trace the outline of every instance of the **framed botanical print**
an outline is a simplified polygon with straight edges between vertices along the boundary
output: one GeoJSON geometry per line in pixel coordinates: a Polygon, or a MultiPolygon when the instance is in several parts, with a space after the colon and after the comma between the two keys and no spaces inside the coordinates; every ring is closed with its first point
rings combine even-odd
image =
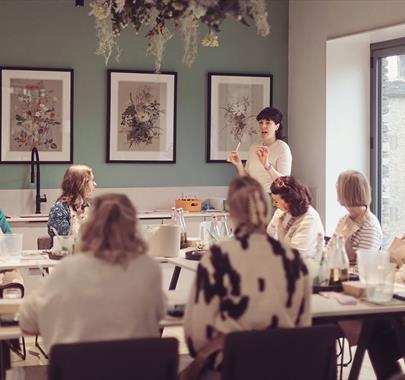
{"type": "Polygon", "coordinates": [[[108,113],[107,118],[108,122],[107,135],[107,162],[118,162],[129,163],[133,162],[146,163],[176,163],[176,96],[177,74],[172,72],[161,73],[115,70],[108,70],[108,113]]]}
{"type": "Polygon", "coordinates": [[[242,160],[246,160],[248,155],[249,148],[252,143],[259,140],[258,130],[256,116],[263,108],[268,107],[272,105],[272,74],[240,74],[208,73],[208,100],[207,153],[207,162],[225,162],[230,152],[237,149],[242,160]]]}
{"type": "Polygon", "coordinates": [[[41,162],[52,163],[73,163],[73,69],[1,67],[1,108],[0,163],[26,163],[30,162],[31,151],[34,147],[38,149],[41,162]]]}

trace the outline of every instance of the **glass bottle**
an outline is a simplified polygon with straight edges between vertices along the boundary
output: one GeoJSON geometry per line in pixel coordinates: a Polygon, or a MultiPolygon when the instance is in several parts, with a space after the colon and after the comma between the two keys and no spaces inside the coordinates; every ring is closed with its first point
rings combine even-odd
{"type": "Polygon", "coordinates": [[[188,247],[187,232],[186,224],[185,222],[183,209],[182,208],[178,208],[180,209],[177,209],[179,222],[181,229],[180,249],[186,248],[188,247]]]}
{"type": "Polygon", "coordinates": [[[220,238],[220,232],[219,228],[218,219],[216,215],[213,215],[211,221],[210,229],[209,233],[210,237],[210,242],[212,243],[218,241],[220,238]]]}
{"type": "Polygon", "coordinates": [[[349,262],[348,257],[346,252],[344,238],[341,236],[339,236],[333,240],[334,245],[331,251],[331,257],[329,261],[329,285],[337,285],[344,281],[348,281],[349,269],[349,262]]]}
{"type": "Polygon", "coordinates": [[[224,234],[226,239],[232,238],[231,237],[232,233],[230,229],[229,229],[227,217],[226,215],[223,216],[223,220],[224,234]]]}
{"type": "Polygon", "coordinates": [[[317,241],[316,255],[315,258],[318,263],[319,263],[318,274],[316,278],[316,285],[321,286],[325,286],[329,285],[329,272],[327,256],[326,251],[324,245],[324,238],[322,234],[318,234],[317,241]]]}

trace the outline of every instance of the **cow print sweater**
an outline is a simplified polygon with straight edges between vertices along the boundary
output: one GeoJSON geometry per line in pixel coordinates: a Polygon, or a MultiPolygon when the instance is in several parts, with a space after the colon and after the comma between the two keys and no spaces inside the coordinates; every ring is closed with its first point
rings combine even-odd
{"type": "Polygon", "coordinates": [[[197,352],[220,333],[224,334],[235,331],[248,330],[256,330],[280,327],[308,326],[311,322],[310,305],[311,288],[307,269],[297,250],[292,250],[265,234],[254,233],[250,235],[213,245],[199,263],[196,278],[186,308],[184,324],[186,339],[191,356],[196,356],[197,352]]]}

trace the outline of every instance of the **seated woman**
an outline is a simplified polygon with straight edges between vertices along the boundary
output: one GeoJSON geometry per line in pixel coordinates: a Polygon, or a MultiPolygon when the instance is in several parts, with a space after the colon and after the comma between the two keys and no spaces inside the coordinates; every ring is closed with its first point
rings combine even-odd
{"type": "Polygon", "coordinates": [[[62,193],[50,210],[48,225],[48,234],[52,239],[55,234],[54,230],[60,235],[72,235],[77,236],[80,226],[85,219],[87,214],[87,209],[89,205],[88,200],[96,186],[92,169],[84,165],[73,165],[67,169],[63,178],[61,187],[62,193]]]}
{"type": "MultiPolygon", "coordinates": [[[[207,253],[202,258],[198,266],[196,278],[186,306],[184,322],[186,340],[192,356],[196,356],[202,349],[207,350],[208,345],[214,346],[215,338],[233,331],[301,326],[311,325],[311,318],[309,305],[311,289],[307,269],[298,252],[289,248],[266,234],[266,226],[268,219],[268,198],[259,182],[248,176],[233,179],[228,192],[228,201],[230,216],[233,221],[235,239],[212,245],[207,253]]],[[[217,378],[220,374],[216,369],[220,361],[219,357],[210,364],[209,378],[217,378]]]]}
{"type": "Polygon", "coordinates": [[[341,236],[345,239],[345,245],[348,256],[351,263],[356,263],[356,251],[359,249],[380,249],[382,242],[382,230],[379,222],[376,216],[372,214],[369,208],[371,201],[371,191],[369,183],[367,179],[362,173],[352,170],[348,170],[340,174],[337,181],[337,195],[338,201],[349,213],[341,218],[336,227],[333,236],[328,243],[327,249],[330,249],[336,237],[341,236]]]}
{"type": "Polygon", "coordinates": [[[161,271],[158,263],[146,253],[147,247],[138,230],[136,210],[126,195],[118,194],[107,194],[95,198],[88,219],[82,226],[78,253],[66,258],[56,267],[42,287],[38,289],[25,298],[20,309],[20,325],[23,331],[30,334],[40,334],[43,338],[46,349],[57,343],[96,341],[160,336],[158,322],[165,314],[165,299],[162,289],[161,271]]]}
{"type": "Polygon", "coordinates": [[[311,196],[308,188],[298,180],[291,176],[278,177],[272,184],[271,189],[273,204],[277,209],[267,229],[268,233],[287,245],[298,250],[303,258],[310,258],[315,256],[319,238],[319,236],[324,236],[324,231],[321,219],[318,213],[311,205],[311,196]]]}

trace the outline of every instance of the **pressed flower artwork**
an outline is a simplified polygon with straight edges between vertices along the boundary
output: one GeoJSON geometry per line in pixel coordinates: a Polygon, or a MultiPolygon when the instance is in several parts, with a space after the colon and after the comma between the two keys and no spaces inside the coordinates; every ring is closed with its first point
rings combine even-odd
{"type": "Polygon", "coordinates": [[[1,131],[1,162],[29,162],[32,148],[37,148],[40,154],[40,160],[50,163],[72,162],[72,99],[73,69],[43,69],[1,68],[1,74],[2,92],[1,111],[2,126],[1,131]]]}
{"type": "Polygon", "coordinates": [[[159,138],[164,131],[160,126],[160,114],[164,113],[160,103],[159,95],[160,85],[156,84],[142,85],[138,86],[130,82],[121,82],[119,91],[123,93],[123,97],[128,100],[124,110],[121,114],[121,119],[119,131],[120,132],[118,150],[123,151],[130,149],[147,150],[158,149],[160,141],[159,138]]]}
{"type": "Polygon", "coordinates": [[[159,74],[148,72],[121,71],[109,70],[108,74],[110,106],[109,108],[107,144],[107,162],[162,162],[171,163],[175,162],[175,139],[176,73],[165,73],[159,74]]]}
{"type": "Polygon", "coordinates": [[[272,74],[224,74],[208,73],[208,85],[210,98],[208,102],[207,151],[207,162],[224,162],[228,156],[230,151],[235,149],[239,144],[239,152],[242,160],[246,160],[250,145],[258,140],[258,125],[256,120],[256,116],[262,109],[271,105],[272,74]]]}
{"type": "Polygon", "coordinates": [[[20,79],[11,79],[10,83],[13,90],[10,96],[11,100],[10,115],[11,124],[10,125],[10,151],[30,151],[34,146],[40,151],[61,151],[62,145],[62,134],[61,128],[62,124],[61,115],[61,111],[62,85],[61,81],[52,80],[43,80],[39,81],[20,79]]]}

